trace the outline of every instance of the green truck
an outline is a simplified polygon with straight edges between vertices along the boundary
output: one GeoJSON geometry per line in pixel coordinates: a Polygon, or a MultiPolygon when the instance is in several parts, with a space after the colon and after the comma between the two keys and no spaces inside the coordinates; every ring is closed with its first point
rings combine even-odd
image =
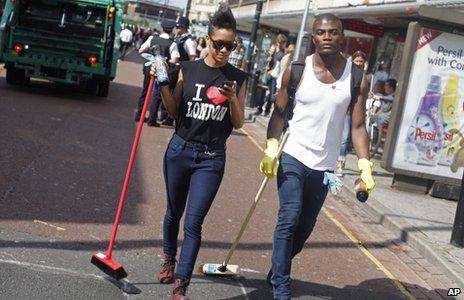
{"type": "Polygon", "coordinates": [[[10,84],[28,84],[31,77],[47,79],[51,81],[79,85],[85,85],[87,92],[103,97],[108,95],[110,81],[115,77],[119,52],[119,35],[121,28],[123,9],[123,0],[5,0],[3,14],[0,23],[0,62],[5,62],[6,72],[6,81],[10,84]]]}

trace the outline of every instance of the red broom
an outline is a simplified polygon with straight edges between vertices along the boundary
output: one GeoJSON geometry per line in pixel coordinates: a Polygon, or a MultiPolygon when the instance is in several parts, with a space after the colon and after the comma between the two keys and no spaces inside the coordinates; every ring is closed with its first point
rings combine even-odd
{"type": "Polygon", "coordinates": [[[118,262],[112,258],[114,244],[125,201],[126,195],[137,150],[141,134],[146,113],[152,93],[155,76],[150,76],[150,79],[147,93],[141,114],[141,117],[138,123],[131,152],[119,201],[109,244],[106,253],[97,252],[92,255],[91,263],[96,266],[105,273],[117,280],[119,280],[128,276],[121,263],[118,262]]]}

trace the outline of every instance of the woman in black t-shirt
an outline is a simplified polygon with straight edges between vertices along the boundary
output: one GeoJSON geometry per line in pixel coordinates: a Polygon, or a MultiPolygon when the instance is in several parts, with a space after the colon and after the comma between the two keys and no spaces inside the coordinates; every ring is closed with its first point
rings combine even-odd
{"type": "MultiPolygon", "coordinates": [[[[167,192],[167,207],[163,227],[163,239],[164,261],[158,278],[161,283],[170,283],[174,281],[173,299],[184,299],[200,246],[202,224],[219,188],[224,173],[226,141],[233,129],[242,127],[244,120],[244,108],[247,75],[227,62],[230,54],[235,48],[236,22],[228,5],[221,4],[218,10],[211,18],[206,39],[209,52],[207,58],[191,62],[182,62],[178,80],[172,96],[167,86],[162,86],[161,91],[163,102],[170,115],[176,120],[175,132],[167,148],[164,159],[164,175],[167,192]],[[174,274],[176,260],[179,223],[187,203],[184,224],[184,238],[178,264],[174,274]]],[[[150,74],[156,74],[156,68],[153,64],[150,74]]]]}

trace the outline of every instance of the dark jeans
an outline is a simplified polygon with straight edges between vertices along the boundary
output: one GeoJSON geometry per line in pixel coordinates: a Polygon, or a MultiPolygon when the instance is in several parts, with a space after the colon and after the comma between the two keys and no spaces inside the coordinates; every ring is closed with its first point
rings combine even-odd
{"type": "MultiPolygon", "coordinates": [[[[149,85],[150,77],[149,73],[150,67],[144,66],[143,68],[144,80],[143,85],[142,92],[138,100],[137,115],[138,117],[141,114],[145,100],[146,94],[147,94],[149,85]]],[[[157,120],[158,116],[158,111],[160,107],[161,101],[161,97],[159,93],[154,94],[156,93],[153,92],[151,101],[149,109],[149,115],[148,120],[153,122],[157,120]]]]}
{"type": "Polygon", "coordinates": [[[186,141],[174,134],[167,148],[164,159],[164,172],[167,194],[167,207],[163,227],[163,246],[164,252],[176,256],[180,220],[186,207],[186,214],[184,222],[184,239],[175,276],[189,282],[200,247],[202,226],[205,217],[209,210],[218,190],[223,177],[226,157],[225,152],[225,145],[210,145],[194,144],[186,141]]]}
{"type": "Polygon", "coordinates": [[[276,79],[269,75],[267,79],[266,84],[268,88],[269,93],[267,97],[263,97],[263,102],[259,103],[257,103],[257,108],[258,112],[262,112],[263,110],[262,106],[265,104],[265,109],[264,107],[265,114],[269,114],[271,110],[273,102],[274,102],[274,95],[276,91],[276,79]]]}
{"type": "Polygon", "coordinates": [[[131,45],[131,43],[121,42],[120,49],[119,48],[120,52],[120,55],[121,59],[124,59],[126,54],[129,49],[131,45]]]}
{"type": "Polygon", "coordinates": [[[290,282],[291,262],[292,258],[302,250],[305,242],[313,230],[319,213],[326,197],[328,189],[323,183],[324,171],[319,171],[308,168],[296,159],[290,155],[283,153],[280,160],[280,164],[277,176],[278,190],[280,202],[280,206],[278,214],[278,218],[274,234],[272,261],[272,273],[271,282],[273,286],[274,299],[290,299],[291,295],[290,288],[290,282]]]}
{"type": "Polygon", "coordinates": [[[345,117],[344,123],[344,127],[342,135],[342,142],[341,144],[339,158],[342,157],[346,157],[351,148],[351,116],[350,112],[348,112],[345,117]]]}

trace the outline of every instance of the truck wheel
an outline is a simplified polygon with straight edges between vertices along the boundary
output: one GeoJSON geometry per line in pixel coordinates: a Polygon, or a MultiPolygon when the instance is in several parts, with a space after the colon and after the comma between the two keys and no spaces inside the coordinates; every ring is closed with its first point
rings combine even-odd
{"type": "Polygon", "coordinates": [[[108,80],[98,80],[98,87],[97,96],[102,97],[107,97],[109,92],[109,87],[110,81],[108,80]]]}
{"type": "Polygon", "coordinates": [[[22,85],[26,85],[30,83],[30,78],[25,76],[25,70],[19,69],[11,65],[10,65],[8,66],[7,67],[6,76],[6,80],[8,84],[22,85]]]}
{"type": "Polygon", "coordinates": [[[6,74],[6,82],[9,84],[16,84],[17,79],[16,78],[15,68],[11,66],[9,67],[7,67],[6,74]]]}
{"type": "Polygon", "coordinates": [[[94,79],[88,79],[85,84],[85,88],[87,93],[91,95],[95,95],[97,90],[97,81],[94,79]]]}

